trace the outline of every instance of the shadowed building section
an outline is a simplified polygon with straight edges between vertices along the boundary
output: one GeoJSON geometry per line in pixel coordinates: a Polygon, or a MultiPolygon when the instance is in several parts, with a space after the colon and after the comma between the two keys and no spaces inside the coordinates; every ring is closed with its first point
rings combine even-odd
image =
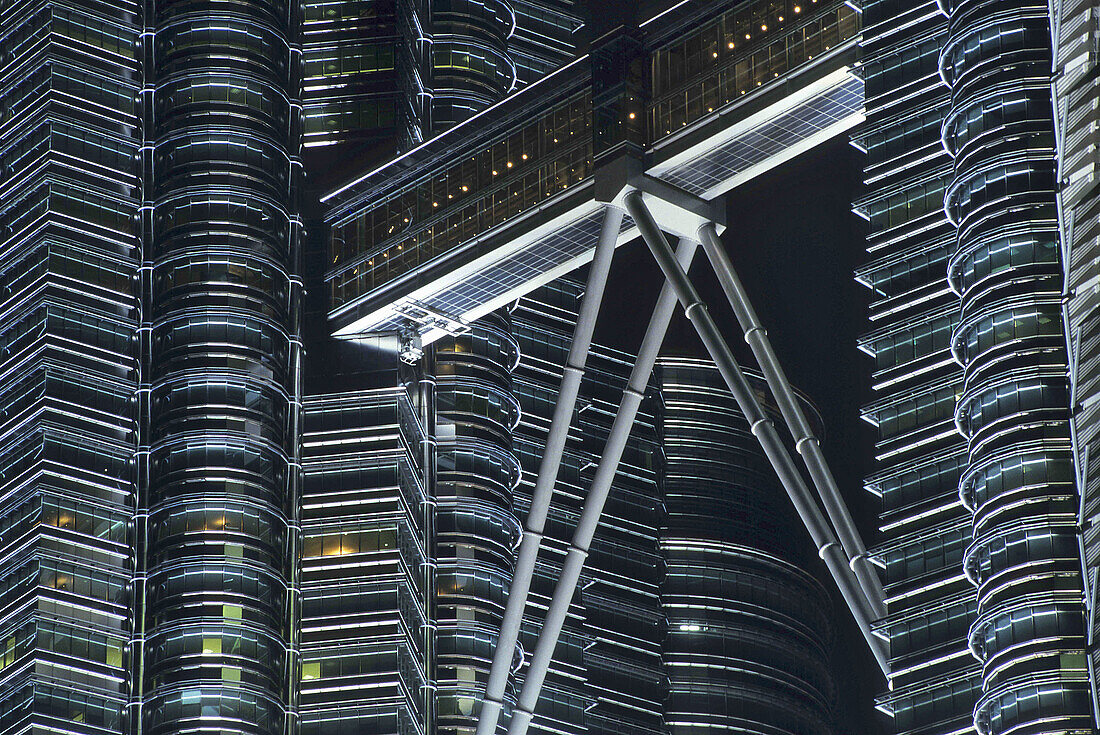
{"type": "MultiPolygon", "coordinates": [[[[660,548],[667,570],[659,591],[667,628],[660,652],[669,687],[663,714],[667,733],[684,735],[710,729],[781,734],[827,735],[833,732],[834,676],[829,667],[829,650],[832,638],[831,601],[819,583],[803,570],[811,551],[785,494],[715,366],[695,358],[661,357],[654,377],[662,400],[662,444],[666,460],[661,486],[666,514],[660,528],[660,548]]],[[[767,395],[763,380],[755,377],[757,392],[767,395]]]]}

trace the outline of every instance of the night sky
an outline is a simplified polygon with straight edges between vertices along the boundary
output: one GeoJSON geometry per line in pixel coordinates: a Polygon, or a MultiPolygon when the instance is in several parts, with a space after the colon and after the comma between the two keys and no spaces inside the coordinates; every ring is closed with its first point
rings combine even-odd
{"type": "MultiPolygon", "coordinates": [[[[869,548],[876,543],[877,500],[862,490],[862,478],[872,471],[873,429],[859,418],[859,407],[869,401],[870,360],[855,348],[858,335],[867,331],[868,290],[853,281],[853,270],[864,261],[864,221],[851,213],[851,203],[861,192],[862,155],[842,135],[728,194],[728,229],[722,238],[793,385],[808,394],[821,412],[827,429],[821,445],[869,548]]],[[[638,346],[663,279],[644,244],[639,240],[617,251],[595,340],[634,353],[638,346]]],[[[838,733],[885,733],[886,718],[873,709],[874,696],[885,692],[885,683],[822,564],[816,571],[833,594],[839,632],[834,655],[841,690],[838,697],[838,733]]],[[[742,365],[755,366],[724,296],[700,249],[691,276],[742,365]]],[[[616,0],[589,0],[593,37],[618,25],[639,3],[616,0]]],[[[666,349],[705,355],[692,327],[679,311],[666,340],[666,349]]],[[[801,540],[809,547],[808,533],[801,540]]]]}

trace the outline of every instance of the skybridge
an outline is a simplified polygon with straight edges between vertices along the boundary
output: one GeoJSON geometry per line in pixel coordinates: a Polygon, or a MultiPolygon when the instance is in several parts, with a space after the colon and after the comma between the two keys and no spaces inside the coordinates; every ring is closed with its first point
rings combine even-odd
{"type": "MultiPolygon", "coordinates": [[[[863,121],[863,84],[858,74],[859,15],[849,4],[836,0],[808,0],[777,24],[768,2],[699,2],[689,0],[633,29],[623,29],[593,43],[593,52],[458,126],[378,168],[352,180],[324,197],[330,244],[326,284],[330,291],[333,333],[344,338],[415,327],[426,344],[446,333],[460,333],[475,319],[590,261],[600,234],[603,207],[627,179],[640,189],[670,235],[693,234],[703,220],[720,220],[721,195],[863,121]],[[604,165],[625,147],[634,153],[632,171],[604,165]]],[[[632,241],[640,232],[629,215],[622,222],[616,243],[632,241]]]]}

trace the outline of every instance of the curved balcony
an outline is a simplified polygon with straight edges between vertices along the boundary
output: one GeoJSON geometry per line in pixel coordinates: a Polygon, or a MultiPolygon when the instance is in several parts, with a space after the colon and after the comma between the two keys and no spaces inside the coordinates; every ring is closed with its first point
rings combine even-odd
{"type": "Polygon", "coordinates": [[[205,309],[197,309],[190,311],[173,313],[170,318],[154,325],[152,340],[153,357],[160,367],[159,373],[166,378],[173,373],[197,369],[246,372],[258,378],[272,380],[285,385],[290,367],[292,340],[282,325],[256,312],[205,309]]]}
{"type": "Polygon", "coordinates": [[[975,708],[975,727],[980,735],[1037,735],[1041,733],[1070,733],[1083,735],[1093,732],[1088,676],[1083,656],[1079,655],[1077,664],[1041,674],[1031,674],[1004,682],[1000,685],[987,691],[978,701],[975,708]]]}
{"type": "MultiPolygon", "coordinates": [[[[209,15],[211,2],[181,3],[177,1],[164,4],[168,6],[195,5],[195,9],[161,20],[158,26],[154,50],[158,63],[158,79],[169,80],[179,77],[203,77],[214,71],[235,71],[257,81],[268,81],[277,89],[287,89],[290,57],[286,33],[278,30],[279,25],[243,7],[234,7],[232,11],[209,15]]],[[[255,6],[268,4],[254,1],[255,6]]]]}
{"type": "Polygon", "coordinates": [[[442,0],[431,5],[431,25],[433,36],[431,55],[433,81],[432,124],[437,131],[451,127],[499,101],[514,88],[517,78],[516,67],[508,52],[508,38],[514,33],[516,22],[515,12],[507,0],[472,1],[468,0],[442,0]]]}
{"type": "Polygon", "coordinates": [[[216,116],[222,125],[276,142],[286,140],[292,114],[290,101],[279,86],[233,71],[213,75],[205,74],[199,76],[184,74],[160,80],[154,96],[154,115],[165,131],[172,131],[188,127],[196,120],[208,115],[216,116]]]}
{"type": "Polygon", "coordinates": [[[217,684],[199,680],[192,684],[160,688],[147,700],[145,722],[148,732],[152,735],[174,735],[185,732],[200,732],[208,728],[212,721],[218,721],[218,732],[222,734],[261,735],[283,731],[285,713],[278,699],[262,691],[254,690],[238,684],[217,684]]]}
{"type": "Polygon", "coordinates": [[[190,308],[198,305],[227,308],[238,311],[255,309],[280,324],[290,319],[292,284],[290,277],[279,265],[265,258],[211,249],[205,249],[154,263],[152,278],[152,300],[167,311],[190,308]]]}
{"type": "Polygon", "coordinates": [[[284,196],[288,190],[292,164],[285,148],[263,138],[220,126],[207,129],[190,129],[185,133],[163,138],[158,144],[153,158],[155,187],[157,196],[172,192],[181,186],[202,187],[242,191],[252,194],[262,194],[274,199],[284,196]]]}
{"type": "Polygon", "coordinates": [[[978,617],[970,632],[971,651],[981,661],[983,694],[975,706],[974,721],[980,735],[1039,735],[1072,732],[1075,723],[1091,720],[1089,699],[1085,688],[1080,568],[1076,527],[1077,500],[1069,454],[1069,395],[1060,302],[1062,282],[1055,199],[1057,188],[1053,123],[1049,93],[1051,66],[1049,11],[1044,0],[948,0],[950,21],[939,63],[942,77],[951,89],[951,106],[941,130],[944,148],[954,159],[953,178],[945,194],[945,213],[958,230],[958,248],[949,265],[949,284],[961,297],[961,318],[950,342],[953,356],[964,369],[965,387],[956,404],[955,423],[969,443],[969,458],[960,483],[960,498],[973,515],[973,541],[964,554],[964,572],[977,589],[978,617]]]}
{"type": "Polygon", "coordinates": [[[960,499],[973,515],[975,536],[980,536],[1001,523],[1016,521],[1035,513],[1051,512],[1053,504],[1062,504],[1071,511],[1076,508],[1076,490],[1073,466],[1068,438],[1016,444],[987,456],[971,465],[960,481],[960,499]]]}
{"type": "Polygon", "coordinates": [[[162,259],[188,251],[192,253],[207,251],[255,257],[278,263],[286,263],[290,253],[292,226],[286,206],[266,196],[224,191],[194,191],[185,187],[167,194],[156,203],[154,210],[154,229],[159,233],[154,253],[162,259]]]}
{"type": "Polygon", "coordinates": [[[1051,656],[1071,655],[1084,644],[1079,638],[1083,627],[1083,612],[1073,590],[1048,590],[1020,597],[1007,604],[985,613],[975,620],[969,632],[968,641],[972,654],[984,664],[991,686],[1002,680],[1011,679],[1036,669],[1035,660],[1051,656]]]}
{"type": "Polygon", "coordinates": [[[969,304],[981,299],[983,293],[995,289],[1005,275],[1015,279],[1041,276],[1052,273],[1060,276],[1061,271],[1057,229],[1053,224],[1047,228],[1038,228],[1031,222],[1020,222],[992,233],[983,233],[982,237],[969,239],[966,243],[962,243],[949,262],[948,281],[953,291],[969,304]]]}
{"type": "Polygon", "coordinates": [[[971,464],[981,458],[984,454],[1009,445],[1038,438],[1050,439],[1068,435],[1068,426],[1065,420],[1068,412],[1069,396],[1064,370],[1055,365],[1015,369],[967,386],[967,390],[958,399],[954,420],[960,433],[969,440],[971,464]]]}
{"type": "Polygon", "coordinates": [[[146,672],[155,686],[168,686],[191,677],[184,672],[197,670],[208,679],[222,679],[224,666],[240,671],[241,683],[276,690],[285,685],[281,678],[284,674],[286,651],[281,641],[259,628],[240,625],[230,627],[206,621],[174,628],[170,635],[158,632],[149,637],[148,646],[156,655],[156,666],[146,672]]]}
{"type": "Polygon", "coordinates": [[[224,497],[220,499],[204,497],[161,505],[149,515],[149,546],[151,555],[166,562],[179,559],[230,553],[236,556],[265,564],[278,570],[287,566],[286,552],[289,532],[286,521],[275,509],[254,501],[237,500],[224,497]],[[225,546],[233,547],[232,552],[227,552],[225,546]]]}

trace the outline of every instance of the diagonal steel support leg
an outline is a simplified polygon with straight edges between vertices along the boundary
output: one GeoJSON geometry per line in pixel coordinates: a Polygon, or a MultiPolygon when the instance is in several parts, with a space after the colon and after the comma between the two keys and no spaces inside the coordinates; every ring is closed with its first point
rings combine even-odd
{"type": "Polygon", "coordinates": [[[513,657],[544,531],[550,505],[584,372],[594,330],[624,213],[619,207],[606,206],[602,228],[582,300],[549,431],[520,545],[512,583],[509,589],[506,608],[487,684],[476,735],[494,735],[502,707],[513,657]]]}
{"type": "Polygon", "coordinates": [[[726,252],[721,243],[714,225],[709,223],[699,228],[700,240],[750,347],[776,400],[784,420],[794,438],[796,450],[801,455],[831,523],[836,530],[842,547],[857,578],[877,617],[885,617],[884,593],[880,579],[869,561],[866,549],[815,436],[776,356],[769,339],[756,314],[726,252]]]}
{"type": "Polygon", "coordinates": [[[763,412],[733,355],[685,272],[677,263],[662,233],[642,200],[641,192],[633,191],[625,197],[625,204],[666,278],[667,284],[672,286],[708,352],[719,370],[792,501],[798,514],[830,572],[882,671],[889,674],[888,660],[882,641],[874,635],[871,624],[876,617],[874,610],[855,577],[832,528],[824,517],[772,423],[763,412]]]}
{"type": "MultiPolygon", "coordinates": [[[[527,731],[595,533],[653,368],[675,308],[676,295],[666,283],[662,288],[617,412],[585,502],[559,577],[508,731],[508,735],[525,735],[527,731]]],[[[675,258],[683,268],[689,267],[698,245],[695,241],[681,240],[675,258]]]]}

